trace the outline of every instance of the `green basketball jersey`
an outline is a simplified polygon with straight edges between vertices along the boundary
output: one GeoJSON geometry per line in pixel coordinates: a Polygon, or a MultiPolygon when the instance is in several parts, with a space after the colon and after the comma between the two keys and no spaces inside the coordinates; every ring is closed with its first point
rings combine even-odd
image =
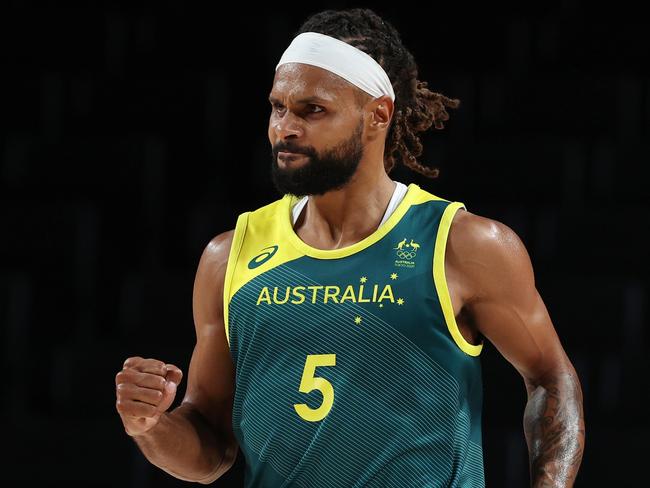
{"type": "Polygon", "coordinates": [[[388,220],[373,233],[354,245],[335,250],[319,250],[304,243],[293,230],[291,208],[299,199],[291,194],[259,209],[241,214],[237,221],[224,283],[224,315],[231,356],[236,368],[236,388],[231,422],[245,458],[245,487],[484,487],[481,427],[482,389],[480,354],[483,344],[473,345],[463,338],[455,320],[444,271],[445,246],[454,213],[465,204],[442,199],[411,183],[403,199],[388,220]]]}

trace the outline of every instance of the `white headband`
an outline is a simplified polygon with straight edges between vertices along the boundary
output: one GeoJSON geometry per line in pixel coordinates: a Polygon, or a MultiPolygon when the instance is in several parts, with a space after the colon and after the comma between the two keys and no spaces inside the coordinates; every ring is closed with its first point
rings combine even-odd
{"type": "Polygon", "coordinates": [[[345,79],[367,93],[376,98],[387,94],[394,102],[395,96],[390,79],[384,70],[370,55],[351,45],[327,35],[314,32],[304,32],[295,37],[283,54],[276,68],[276,72],[280,65],[288,63],[302,63],[316,66],[329,71],[345,79]]]}

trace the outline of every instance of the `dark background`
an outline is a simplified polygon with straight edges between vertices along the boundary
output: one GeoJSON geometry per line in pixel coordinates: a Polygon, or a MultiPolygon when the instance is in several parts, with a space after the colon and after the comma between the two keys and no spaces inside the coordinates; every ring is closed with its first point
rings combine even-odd
{"type": "MultiPolygon", "coordinates": [[[[276,62],[306,16],[322,9],[370,5],[398,28],[432,89],[462,100],[445,130],[425,134],[423,162],[442,169],[438,180],[428,180],[399,167],[390,176],[405,183],[414,182],[442,198],[464,202],[471,212],[504,222],[518,233],[531,255],[539,290],[567,352],[580,375],[585,399],[587,446],[576,486],[638,486],[645,469],[648,393],[648,171],[650,123],[649,45],[646,18],[615,4],[601,11],[577,1],[545,2],[544,7],[404,4],[387,7],[369,3],[269,4],[258,9],[242,2],[199,9],[188,2],[162,1],[127,7],[111,1],[70,7],[21,2],[4,2],[0,19],[2,62],[0,165],[0,298],[5,456],[0,481],[23,486],[169,487],[186,485],[149,464],[124,432],[115,408],[114,378],[127,356],[154,357],[187,369],[194,342],[191,297],[194,274],[202,249],[213,236],[234,227],[237,215],[279,198],[269,181],[268,98],[276,62]]],[[[528,462],[522,422],[527,393],[518,372],[488,342],[483,352],[485,396],[483,420],[486,481],[489,487],[522,487],[528,484],[528,462]]],[[[242,459],[237,464],[216,486],[240,486],[242,459]]],[[[182,382],[174,407],[186,389],[182,382]]]]}

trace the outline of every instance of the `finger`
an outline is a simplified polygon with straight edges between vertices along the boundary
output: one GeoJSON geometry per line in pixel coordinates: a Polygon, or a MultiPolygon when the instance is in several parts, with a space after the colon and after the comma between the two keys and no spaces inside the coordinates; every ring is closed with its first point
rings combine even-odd
{"type": "Polygon", "coordinates": [[[148,373],[142,373],[133,369],[126,369],[117,373],[116,378],[116,385],[123,383],[129,383],[146,388],[148,388],[163,391],[166,381],[162,376],[148,373]]]}
{"type": "Polygon", "coordinates": [[[123,383],[117,386],[118,394],[118,398],[125,400],[134,400],[149,404],[155,407],[158,406],[163,397],[163,391],[141,387],[128,383],[123,383]]]}
{"type": "Polygon", "coordinates": [[[126,416],[151,418],[156,417],[160,413],[157,408],[149,404],[133,400],[116,399],[116,407],[119,413],[126,416]]]}
{"type": "Polygon", "coordinates": [[[147,359],[140,363],[139,369],[141,372],[159,375],[164,377],[166,373],[165,362],[154,359],[147,359]]]}
{"type": "Polygon", "coordinates": [[[167,372],[165,378],[165,379],[174,383],[178,386],[182,380],[183,375],[182,371],[176,366],[167,362],[166,367],[167,372]]]}
{"type": "Polygon", "coordinates": [[[138,357],[133,358],[129,358],[129,360],[125,361],[125,367],[139,371],[159,375],[164,377],[166,373],[165,363],[159,360],[155,359],[145,359],[138,357]]]}
{"type": "Polygon", "coordinates": [[[139,356],[134,356],[136,357],[130,357],[125,360],[123,364],[123,369],[132,367],[134,365],[140,361],[144,359],[143,358],[139,356]]]}
{"type": "Polygon", "coordinates": [[[143,387],[163,391],[166,382],[165,378],[159,375],[155,374],[148,373],[144,373],[133,371],[132,374],[133,380],[132,382],[137,385],[143,387]]]}

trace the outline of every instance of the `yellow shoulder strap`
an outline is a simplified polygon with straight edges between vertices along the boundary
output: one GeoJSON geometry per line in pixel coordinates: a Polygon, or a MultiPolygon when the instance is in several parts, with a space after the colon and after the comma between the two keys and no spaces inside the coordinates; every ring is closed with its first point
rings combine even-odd
{"type": "Polygon", "coordinates": [[[246,212],[239,215],[236,224],[228,259],[223,288],[223,315],[225,327],[225,331],[229,346],[230,344],[229,340],[228,319],[228,308],[231,296],[230,292],[231,284],[239,254],[243,243],[250,212],[246,212]]]}
{"type": "Polygon", "coordinates": [[[478,356],[483,348],[483,342],[478,345],[474,345],[468,342],[462,335],[458,327],[455,317],[449,292],[444,268],[446,245],[450,228],[456,211],[460,208],[466,209],[465,205],[461,202],[452,202],[444,210],[438,230],[435,243],[433,270],[434,281],[448,329],[452,337],[459,348],[467,354],[473,356],[478,356]]]}

